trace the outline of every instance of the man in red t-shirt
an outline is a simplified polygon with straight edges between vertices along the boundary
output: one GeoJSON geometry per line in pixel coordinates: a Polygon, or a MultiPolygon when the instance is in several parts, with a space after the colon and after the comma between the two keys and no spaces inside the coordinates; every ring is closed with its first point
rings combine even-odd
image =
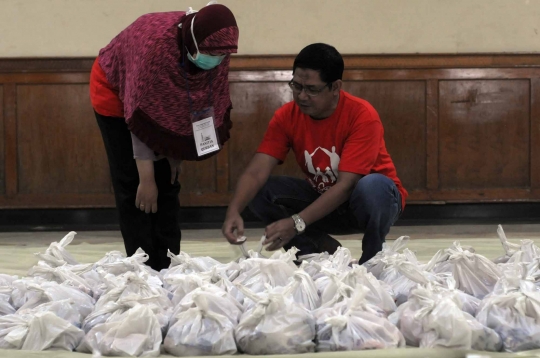
{"type": "Polygon", "coordinates": [[[383,127],[377,112],[369,103],[342,90],[343,59],[335,47],[318,43],[307,46],[296,57],[293,68],[293,78],[289,84],[292,90],[294,101],[286,104],[275,112],[257,152],[240,178],[234,195],[229,206],[223,228],[223,234],[231,244],[239,244],[238,237],[243,235],[244,225],[240,212],[249,204],[250,209],[267,225],[265,229],[267,249],[271,251],[283,248],[287,250],[294,246],[300,249],[299,260],[303,255],[328,251],[331,255],[341,244],[329,234],[347,234],[364,231],[362,247],[363,253],[359,263],[364,263],[381,250],[386,236],[404,208],[407,193],[397,176],[395,167],[385,147],[383,127]],[[281,176],[269,176],[274,167],[284,161],[290,148],[294,152],[297,162],[306,176],[306,180],[281,176]]]}

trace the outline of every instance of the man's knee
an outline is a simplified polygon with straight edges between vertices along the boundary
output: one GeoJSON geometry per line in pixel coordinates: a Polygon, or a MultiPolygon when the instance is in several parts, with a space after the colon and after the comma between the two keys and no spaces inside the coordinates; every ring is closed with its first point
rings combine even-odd
{"type": "Polygon", "coordinates": [[[388,200],[394,198],[394,190],[395,184],[391,179],[384,175],[375,173],[364,176],[363,178],[359,180],[351,196],[351,201],[356,201],[360,200],[365,201],[373,201],[388,200]]]}

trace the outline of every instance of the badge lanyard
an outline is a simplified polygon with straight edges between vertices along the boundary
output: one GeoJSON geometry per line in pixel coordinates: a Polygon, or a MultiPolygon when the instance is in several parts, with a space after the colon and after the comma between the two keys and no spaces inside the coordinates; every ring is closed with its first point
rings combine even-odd
{"type": "Polygon", "coordinates": [[[182,66],[182,71],[184,75],[188,99],[190,115],[193,129],[193,135],[197,151],[199,157],[212,153],[221,149],[217,134],[215,127],[215,117],[214,108],[212,104],[212,72],[209,72],[209,84],[208,107],[198,111],[193,111],[193,103],[190,94],[189,82],[184,68],[182,66]]]}

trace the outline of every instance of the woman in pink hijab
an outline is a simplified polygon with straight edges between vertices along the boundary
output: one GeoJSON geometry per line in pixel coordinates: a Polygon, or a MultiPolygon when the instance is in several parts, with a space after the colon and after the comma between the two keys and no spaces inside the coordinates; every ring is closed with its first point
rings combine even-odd
{"type": "Polygon", "coordinates": [[[170,263],[166,250],[178,255],[180,248],[181,232],[179,226],[179,176],[181,160],[203,160],[218,153],[229,137],[231,104],[228,79],[230,54],[237,52],[239,32],[234,15],[226,6],[210,3],[199,11],[154,13],[143,15],[114,38],[99,54],[92,69],[90,83],[91,100],[103,138],[108,158],[121,229],[127,255],[131,256],[140,246],[149,256],[148,265],[157,270],[168,267],[170,263]]]}

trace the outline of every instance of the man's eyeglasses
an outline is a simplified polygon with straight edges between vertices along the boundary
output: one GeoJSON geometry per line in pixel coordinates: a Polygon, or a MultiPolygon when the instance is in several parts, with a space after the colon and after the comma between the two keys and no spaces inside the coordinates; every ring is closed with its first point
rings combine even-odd
{"type": "Polygon", "coordinates": [[[320,94],[326,87],[331,88],[332,83],[327,83],[327,84],[320,88],[315,88],[312,86],[304,86],[300,84],[299,84],[293,80],[291,80],[288,84],[294,93],[298,94],[302,92],[302,90],[304,91],[306,95],[310,97],[314,97],[320,94]]]}

